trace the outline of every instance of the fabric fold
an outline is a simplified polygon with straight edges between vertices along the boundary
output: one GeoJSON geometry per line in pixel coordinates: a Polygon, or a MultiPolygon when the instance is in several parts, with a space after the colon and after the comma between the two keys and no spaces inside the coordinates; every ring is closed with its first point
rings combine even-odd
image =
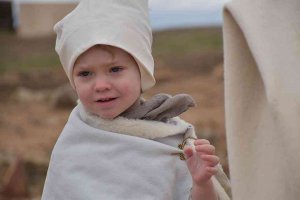
{"type": "Polygon", "coordinates": [[[224,71],[226,128],[229,163],[233,195],[233,199],[252,200],[261,200],[270,199],[274,200],[291,199],[298,199],[300,195],[300,174],[298,169],[300,165],[298,155],[300,135],[300,91],[299,87],[300,83],[300,36],[300,0],[283,1],[261,0],[234,0],[226,4],[223,15],[224,19],[223,31],[224,45],[224,71]]]}

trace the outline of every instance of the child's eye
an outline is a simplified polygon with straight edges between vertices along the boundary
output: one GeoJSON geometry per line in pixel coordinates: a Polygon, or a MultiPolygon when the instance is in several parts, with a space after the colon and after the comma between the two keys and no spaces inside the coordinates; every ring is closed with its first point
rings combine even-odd
{"type": "Polygon", "coordinates": [[[122,71],[123,69],[124,68],[117,66],[119,67],[112,67],[110,70],[110,72],[114,72],[113,73],[122,71]]]}
{"type": "Polygon", "coordinates": [[[82,71],[78,73],[79,76],[84,77],[91,75],[91,72],[87,71],[82,71]]]}

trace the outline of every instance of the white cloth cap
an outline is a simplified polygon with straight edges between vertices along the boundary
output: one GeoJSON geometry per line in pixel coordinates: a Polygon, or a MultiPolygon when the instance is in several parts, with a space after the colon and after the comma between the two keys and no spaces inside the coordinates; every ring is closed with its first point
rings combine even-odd
{"type": "Polygon", "coordinates": [[[148,0],[81,0],[77,7],[54,26],[54,29],[57,34],[56,45],[55,49],[59,56],[64,69],[73,87],[75,88],[72,76],[73,66],[78,56],[93,46],[99,44],[115,46],[124,50],[133,56],[139,67],[141,76],[141,87],[143,92],[155,85],[154,72],[154,61],[151,53],[152,35],[149,18],[148,7],[148,0]]]}

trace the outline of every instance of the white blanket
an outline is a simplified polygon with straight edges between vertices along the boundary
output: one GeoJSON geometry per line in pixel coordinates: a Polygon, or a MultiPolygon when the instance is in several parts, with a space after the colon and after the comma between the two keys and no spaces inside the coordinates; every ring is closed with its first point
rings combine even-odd
{"type": "MultiPolygon", "coordinates": [[[[98,123],[92,118],[83,114],[79,104],[72,112],[68,121],[55,146],[52,154],[44,189],[42,199],[45,200],[74,200],[107,199],[111,200],[124,199],[183,200],[189,198],[192,181],[187,167],[185,161],[180,159],[179,154],[183,152],[178,147],[185,137],[190,136],[191,132],[188,124],[176,117],[171,125],[162,122],[139,120],[129,120],[121,117],[117,119],[116,126],[112,126],[111,121],[102,121],[98,123]],[[104,127],[115,130],[117,132],[106,131],[94,128],[98,126],[104,127]],[[132,132],[137,134],[147,132],[149,133],[133,136],[127,134],[126,132],[132,132]],[[157,137],[159,132],[163,137],[157,137]],[[149,139],[146,137],[153,137],[157,139],[149,139]]],[[[214,178],[214,180],[220,199],[229,199],[221,185],[214,178]]]]}

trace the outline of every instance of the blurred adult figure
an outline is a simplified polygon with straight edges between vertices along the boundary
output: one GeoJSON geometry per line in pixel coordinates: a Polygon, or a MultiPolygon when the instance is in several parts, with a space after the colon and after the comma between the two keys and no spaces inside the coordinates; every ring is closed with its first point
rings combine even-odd
{"type": "Polygon", "coordinates": [[[223,32],[224,36],[225,76],[225,105],[228,146],[229,164],[234,200],[296,200],[300,198],[300,0],[277,1],[271,0],[233,0],[225,5],[224,12],[224,27],[223,32]]]}

